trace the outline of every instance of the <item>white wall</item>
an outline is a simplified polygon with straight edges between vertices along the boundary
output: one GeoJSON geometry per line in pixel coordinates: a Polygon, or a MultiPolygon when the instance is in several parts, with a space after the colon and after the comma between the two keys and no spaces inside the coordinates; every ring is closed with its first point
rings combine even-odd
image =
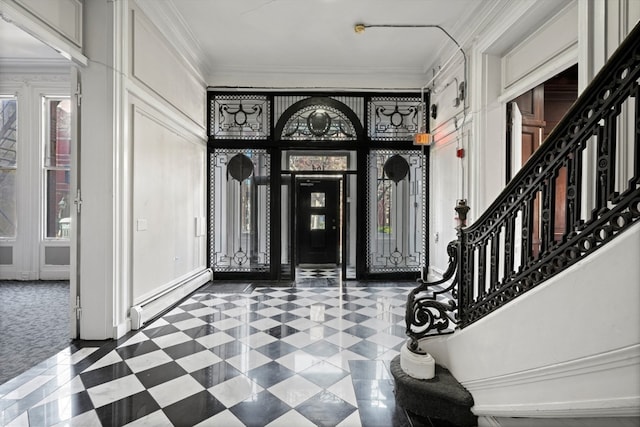
{"type": "Polygon", "coordinates": [[[206,146],[196,138],[182,135],[161,121],[162,115],[150,113],[145,108],[134,103],[132,124],[133,200],[133,281],[133,304],[137,304],[152,296],[165,286],[204,268],[206,249],[204,231],[196,225],[204,223],[206,182],[206,146]]]}
{"type": "Polygon", "coordinates": [[[205,215],[206,195],[205,85],[202,80],[147,18],[134,1],[110,2],[86,3],[85,25],[92,30],[84,35],[89,66],[80,70],[83,87],[81,184],[83,197],[83,209],[81,221],[81,294],[83,310],[80,332],[84,339],[103,339],[121,336],[131,328],[129,308],[174,286],[195,272],[205,270],[205,239],[201,232],[196,232],[196,217],[201,224],[205,215]]]}
{"type": "Polygon", "coordinates": [[[203,82],[184,62],[139,8],[132,3],[130,58],[130,71],[132,79],[131,93],[139,96],[130,98],[131,117],[132,189],[134,231],[132,235],[133,244],[132,263],[133,272],[132,291],[133,304],[137,304],[192,273],[205,269],[206,241],[202,226],[206,213],[206,189],[205,88],[203,82]]]}

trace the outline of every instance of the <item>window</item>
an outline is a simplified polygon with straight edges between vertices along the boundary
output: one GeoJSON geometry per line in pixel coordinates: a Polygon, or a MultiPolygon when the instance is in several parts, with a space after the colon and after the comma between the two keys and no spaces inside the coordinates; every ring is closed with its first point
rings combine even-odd
{"type": "Polygon", "coordinates": [[[17,150],[17,102],[15,97],[0,97],[0,238],[14,238],[16,234],[17,211],[16,210],[16,178],[17,160],[16,156],[17,150]]]}
{"type": "Polygon", "coordinates": [[[44,98],[44,164],[45,186],[45,238],[69,238],[70,214],[70,178],[71,150],[70,130],[71,106],[68,98],[44,98]]]}
{"type": "Polygon", "coordinates": [[[325,193],[323,192],[312,192],[311,195],[311,202],[310,200],[311,207],[325,207],[325,193]]]}

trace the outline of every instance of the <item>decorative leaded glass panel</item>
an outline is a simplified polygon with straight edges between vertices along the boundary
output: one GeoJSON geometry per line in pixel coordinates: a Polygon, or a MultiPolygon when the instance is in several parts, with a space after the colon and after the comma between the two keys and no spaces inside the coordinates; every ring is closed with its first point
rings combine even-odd
{"type": "Polygon", "coordinates": [[[334,141],[338,140],[353,141],[357,139],[356,131],[354,126],[351,122],[342,112],[335,108],[327,105],[310,105],[299,110],[287,120],[282,131],[281,140],[311,140],[318,141],[329,140],[334,141]]]}
{"type": "MultiPolygon", "coordinates": [[[[426,114],[421,114],[419,109],[421,102],[419,97],[372,97],[368,105],[369,126],[368,135],[372,140],[385,141],[410,141],[420,129],[420,124],[426,129],[426,114]]],[[[423,111],[426,111],[423,104],[423,111]]]]}
{"type": "Polygon", "coordinates": [[[210,242],[211,254],[210,263],[214,272],[262,272],[270,270],[270,157],[266,150],[217,149],[210,156],[210,242]]]}
{"type": "Polygon", "coordinates": [[[266,139],[270,134],[270,104],[267,96],[259,95],[216,95],[211,101],[210,117],[211,135],[217,139],[266,139]]]}
{"type": "Polygon", "coordinates": [[[419,151],[399,150],[372,150],[368,158],[367,189],[367,266],[370,273],[404,272],[419,272],[425,264],[426,242],[425,236],[426,212],[426,168],[423,154],[419,151]]]}

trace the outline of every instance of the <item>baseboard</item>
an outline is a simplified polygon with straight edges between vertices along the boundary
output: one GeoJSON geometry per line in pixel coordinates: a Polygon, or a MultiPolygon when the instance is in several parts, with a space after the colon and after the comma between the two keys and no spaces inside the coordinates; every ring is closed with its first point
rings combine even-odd
{"type": "Polygon", "coordinates": [[[130,329],[135,330],[142,328],[147,322],[155,317],[212,279],[212,273],[210,269],[205,269],[195,273],[179,282],[168,289],[163,290],[156,295],[148,298],[138,304],[131,307],[129,313],[130,329]]]}
{"type": "Polygon", "coordinates": [[[466,381],[462,383],[469,391],[474,392],[495,388],[503,389],[512,386],[520,386],[525,384],[534,383],[587,374],[600,371],[640,365],[640,344],[635,344],[627,347],[556,364],[489,378],[466,381]]]}
{"type": "Polygon", "coordinates": [[[476,405],[471,409],[475,415],[486,418],[490,417],[497,418],[501,417],[534,418],[588,418],[611,417],[640,417],[640,397],[634,395],[633,397],[563,402],[553,402],[529,404],[487,405],[476,405]]]}
{"type": "Polygon", "coordinates": [[[612,384],[611,379],[618,378],[622,381],[633,381],[640,365],[640,343],[604,353],[552,365],[496,377],[463,382],[463,386],[472,393],[477,402],[471,411],[479,417],[511,417],[560,418],[635,417],[640,416],[640,395],[629,389],[625,391],[612,384]],[[568,393],[577,384],[588,384],[598,391],[590,396],[579,397],[567,394],[571,398],[559,400],[552,397],[545,401],[543,390],[549,389],[551,396],[558,388],[568,393]],[[524,398],[521,403],[499,403],[498,396],[505,395],[533,396],[537,402],[524,398]]]}

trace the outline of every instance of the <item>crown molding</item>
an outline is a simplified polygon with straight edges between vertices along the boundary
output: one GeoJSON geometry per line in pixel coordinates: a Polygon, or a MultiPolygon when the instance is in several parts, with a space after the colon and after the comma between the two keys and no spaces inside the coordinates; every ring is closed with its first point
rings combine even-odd
{"type": "Polygon", "coordinates": [[[172,0],[135,0],[137,5],[164,36],[168,42],[173,46],[177,53],[183,57],[199,75],[203,76],[211,73],[210,66],[202,59],[206,57],[203,52],[199,41],[191,31],[176,7],[172,0]]]}

